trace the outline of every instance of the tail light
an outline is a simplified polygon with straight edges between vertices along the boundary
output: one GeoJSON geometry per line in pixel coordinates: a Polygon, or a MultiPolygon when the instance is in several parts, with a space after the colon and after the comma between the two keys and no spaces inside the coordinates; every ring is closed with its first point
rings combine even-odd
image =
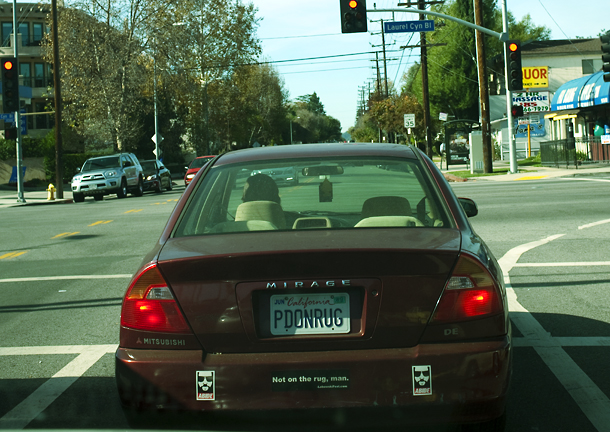
{"type": "Polygon", "coordinates": [[[500,296],[499,289],[494,279],[485,267],[476,259],[467,255],[461,255],[453,272],[446,285],[440,300],[430,323],[441,323],[465,321],[474,318],[482,318],[499,314],[503,312],[502,300],[500,296]]]}
{"type": "Polygon", "coordinates": [[[121,326],[133,329],[156,332],[179,333],[190,333],[191,331],[172,293],[155,264],[152,264],[141,271],[134,279],[128,289],[123,302],[121,316],[121,326]]]}

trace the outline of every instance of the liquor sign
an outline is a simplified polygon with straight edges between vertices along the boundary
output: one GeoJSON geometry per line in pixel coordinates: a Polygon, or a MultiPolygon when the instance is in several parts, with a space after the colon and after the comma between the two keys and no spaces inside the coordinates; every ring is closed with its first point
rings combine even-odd
{"type": "Polygon", "coordinates": [[[548,66],[540,66],[536,67],[522,67],[523,87],[526,88],[548,88],[549,84],[548,71],[548,66]]]}

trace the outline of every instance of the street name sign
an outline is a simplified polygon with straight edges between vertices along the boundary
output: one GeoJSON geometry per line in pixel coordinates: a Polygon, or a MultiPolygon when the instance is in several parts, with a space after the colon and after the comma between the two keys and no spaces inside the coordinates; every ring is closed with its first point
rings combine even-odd
{"type": "Polygon", "coordinates": [[[384,22],[384,29],[385,33],[417,32],[427,32],[434,31],[434,20],[413,20],[411,21],[400,21],[384,22]]]}

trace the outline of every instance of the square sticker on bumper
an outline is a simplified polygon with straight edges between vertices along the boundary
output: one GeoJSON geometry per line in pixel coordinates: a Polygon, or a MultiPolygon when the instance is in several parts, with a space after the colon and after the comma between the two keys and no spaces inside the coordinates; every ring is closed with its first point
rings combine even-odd
{"type": "Polygon", "coordinates": [[[425,395],[432,395],[431,368],[430,364],[425,366],[412,366],[413,393],[414,396],[425,395]]]}
{"type": "Polygon", "coordinates": [[[215,371],[196,371],[196,400],[215,400],[215,371]]]}

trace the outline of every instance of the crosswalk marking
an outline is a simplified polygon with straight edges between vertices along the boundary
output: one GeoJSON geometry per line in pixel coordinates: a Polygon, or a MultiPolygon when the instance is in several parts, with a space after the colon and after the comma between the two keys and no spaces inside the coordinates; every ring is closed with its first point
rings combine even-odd
{"type": "Polygon", "coordinates": [[[93,345],[89,346],[57,347],[16,347],[0,348],[0,355],[55,354],[68,354],[78,353],[79,355],[44,383],[13,409],[0,418],[0,429],[23,429],[35,418],[49,406],[68,388],[104,355],[115,351],[118,345],[93,345]]]}

